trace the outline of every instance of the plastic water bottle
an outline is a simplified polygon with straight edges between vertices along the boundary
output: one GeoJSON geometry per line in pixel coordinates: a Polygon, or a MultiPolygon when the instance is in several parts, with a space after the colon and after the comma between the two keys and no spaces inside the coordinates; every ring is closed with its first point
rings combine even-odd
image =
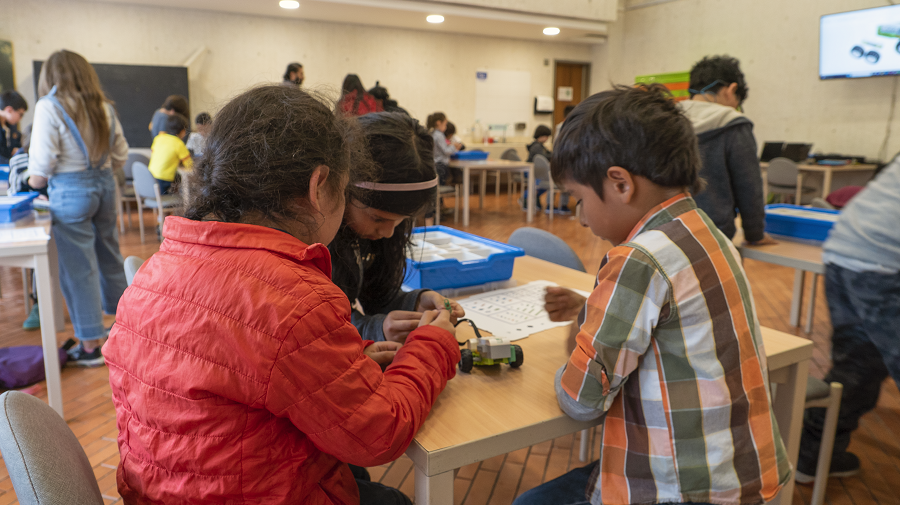
{"type": "Polygon", "coordinates": [[[472,132],[471,134],[473,143],[483,141],[483,128],[481,124],[480,125],[480,120],[476,120],[472,128],[472,132]]]}

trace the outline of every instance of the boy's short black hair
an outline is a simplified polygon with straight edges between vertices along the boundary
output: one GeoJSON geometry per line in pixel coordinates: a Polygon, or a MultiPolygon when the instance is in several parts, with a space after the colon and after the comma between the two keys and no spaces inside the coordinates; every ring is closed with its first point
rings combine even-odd
{"type": "Polygon", "coordinates": [[[703,183],[699,176],[701,162],[696,135],[689,120],[682,114],[663,85],[617,86],[611,90],[595,94],[580,103],[569,115],[563,125],[552,154],[551,167],[552,176],[558,183],[568,179],[580,184],[591,186],[599,196],[603,198],[603,184],[610,167],[619,166],[660,186],[667,187],[686,187],[695,193],[702,189],[703,183]]]}
{"type": "Polygon", "coordinates": [[[196,116],[195,121],[197,125],[206,125],[211,123],[212,119],[209,113],[205,112],[201,112],[196,116]]]}
{"type": "Polygon", "coordinates": [[[28,104],[21,94],[14,90],[8,90],[0,94],[0,110],[4,109],[9,106],[16,110],[28,110],[28,104]]]}
{"type": "Polygon", "coordinates": [[[544,125],[538,125],[535,130],[533,138],[536,139],[542,136],[551,136],[552,132],[548,126],[544,125]]]}
{"type": "Polygon", "coordinates": [[[736,96],[742,102],[746,100],[749,90],[737,59],[726,55],[705,57],[694,65],[690,72],[689,92],[691,97],[701,93],[717,93],[722,87],[726,87],[733,83],[737,84],[736,96]]]}
{"type": "Polygon", "coordinates": [[[171,114],[166,120],[165,127],[164,131],[169,134],[174,135],[178,135],[187,128],[187,118],[180,114],[171,114]]]}
{"type": "Polygon", "coordinates": [[[445,137],[449,138],[456,134],[457,131],[455,125],[451,122],[448,121],[446,129],[444,133],[445,137]]]}

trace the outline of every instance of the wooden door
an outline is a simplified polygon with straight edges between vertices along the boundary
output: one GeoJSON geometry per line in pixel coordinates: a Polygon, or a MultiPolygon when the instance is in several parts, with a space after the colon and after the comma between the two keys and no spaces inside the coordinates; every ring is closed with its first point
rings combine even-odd
{"type": "Polygon", "coordinates": [[[590,73],[590,64],[576,63],[556,62],[554,95],[555,103],[553,118],[553,124],[551,127],[555,135],[556,125],[564,120],[564,111],[567,106],[573,106],[578,104],[585,98],[588,91],[588,77],[590,73]],[[562,96],[560,88],[567,92],[566,88],[571,88],[571,98],[562,96]]]}

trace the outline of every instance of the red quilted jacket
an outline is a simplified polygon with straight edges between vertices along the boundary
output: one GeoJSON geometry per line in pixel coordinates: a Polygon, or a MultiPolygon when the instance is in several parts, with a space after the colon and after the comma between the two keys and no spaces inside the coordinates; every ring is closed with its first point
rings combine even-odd
{"type": "Polygon", "coordinates": [[[358,489],[346,463],[364,466],[380,465],[402,455],[459,362],[459,346],[448,332],[431,326],[415,330],[385,372],[362,352],[366,345],[350,322],[350,305],[343,293],[330,281],[331,267],[328,250],[321,243],[308,246],[284,232],[258,226],[194,221],[169,216],[166,220],[166,238],[159,252],[144,264],[118,305],[117,321],[104,348],[116,411],[121,459],[117,476],[119,490],[126,503],[175,505],[189,503],[358,504],[358,489]]]}

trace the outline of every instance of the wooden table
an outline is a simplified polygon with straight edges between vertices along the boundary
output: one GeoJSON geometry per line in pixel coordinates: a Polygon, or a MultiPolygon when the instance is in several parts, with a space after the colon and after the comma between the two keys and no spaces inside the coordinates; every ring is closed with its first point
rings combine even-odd
{"type": "Polygon", "coordinates": [[[56,333],[64,330],[63,302],[59,282],[58,262],[55,244],[52,236],[49,218],[38,221],[28,219],[18,222],[16,227],[43,227],[51,239],[26,242],[0,242],[0,265],[34,269],[36,277],[37,293],[40,309],[41,335],[49,404],[62,418],[63,409],[58,348],[56,333]]]}
{"type": "Polygon", "coordinates": [[[800,326],[801,308],[804,294],[805,272],[812,272],[811,290],[807,306],[807,314],[804,332],[809,333],[812,327],[818,276],[825,274],[825,267],[822,258],[822,243],[814,241],[805,241],[782,236],[773,236],[779,243],[771,245],[753,246],[744,244],[743,230],[738,229],[733,241],[743,257],[795,269],[795,275],[790,313],[790,323],[794,326],[800,326]]]}
{"type": "MultiPolygon", "coordinates": [[[[566,345],[569,329],[561,326],[516,342],[523,347],[524,363],[518,370],[505,366],[476,368],[471,374],[459,373],[439,396],[428,418],[406,452],[415,464],[415,500],[418,505],[434,504],[447,505],[454,503],[453,492],[454,470],[471,463],[480,461],[595,426],[603,421],[578,422],[559,409],[553,385],[556,372],[568,359],[566,345]]],[[[775,414],[785,440],[791,462],[797,462],[809,359],[812,353],[812,342],[763,327],[770,381],[780,384],[774,404],[775,414]]],[[[550,279],[564,286],[586,290],[592,290],[594,276],[526,256],[516,259],[513,277],[521,284],[535,280],[550,279]]],[[[780,495],[788,497],[784,503],[789,504],[793,488],[792,480],[780,495]]],[[[461,330],[457,337],[462,340],[471,336],[461,330]]]]}
{"type": "MultiPolygon", "coordinates": [[[[870,164],[823,165],[815,164],[802,163],[797,165],[799,171],[796,185],[795,202],[799,206],[802,193],[803,180],[806,173],[819,173],[823,174],[822,198],[826,198],[831,193],[833,174],[836,172],[855,172],[874,171],[878,165],[870,164]]],[[[763,180],[763,187],[767,189],[767,174],[768,162],[760,162],[763,180]]]]}
{"type": "Polygon", "coordinates": [[[536,202],[535,183],[533,163],[528,162],[505,160],[489,160],[451,160],[448,166],[463,170],[463,226],[467,227],[469,223],[469,209],[470,175],[473,170],[481,172],[480,195],[480,208],[483,208],[483,204],[485,193],[486,180],[488,171],[504,171],[527,172],[528,176],[527,222],[531,223],[533,220],[534,210],[536,202]]]}

